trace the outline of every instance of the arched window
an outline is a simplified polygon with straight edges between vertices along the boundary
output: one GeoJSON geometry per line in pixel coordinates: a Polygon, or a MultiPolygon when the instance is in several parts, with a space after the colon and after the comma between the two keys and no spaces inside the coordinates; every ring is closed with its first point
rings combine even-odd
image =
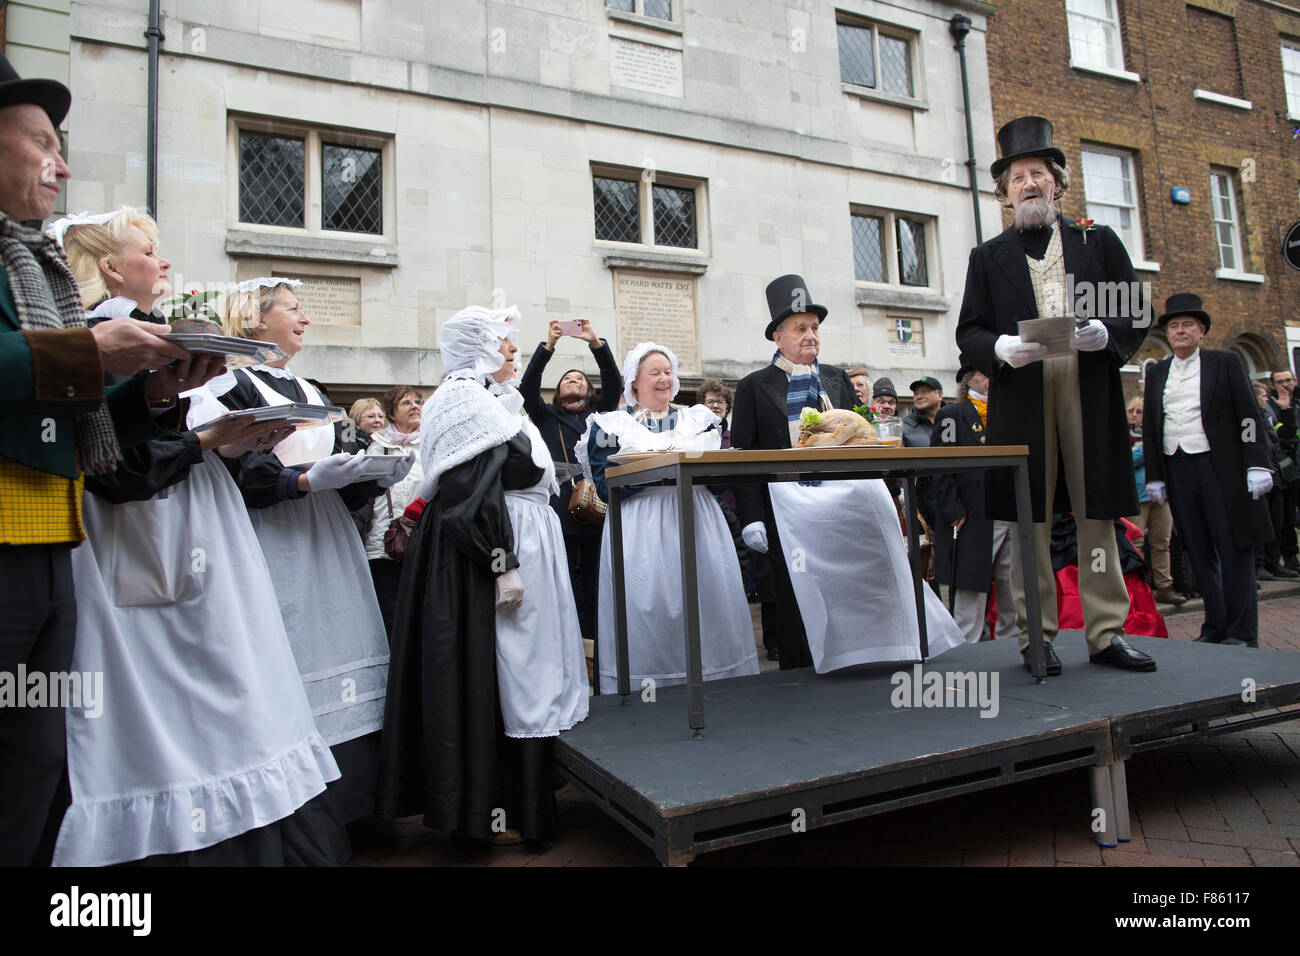
{"type": "Polygon", "coordinates": [[[1239,336],[1230,347],[1231,350],[1241,356],[1246,366],[1249,378],[1253,380],[1268,377],[1273,365],[1273,349],[1267,343],[1250,333],[1246,333],[1239,336]]]}

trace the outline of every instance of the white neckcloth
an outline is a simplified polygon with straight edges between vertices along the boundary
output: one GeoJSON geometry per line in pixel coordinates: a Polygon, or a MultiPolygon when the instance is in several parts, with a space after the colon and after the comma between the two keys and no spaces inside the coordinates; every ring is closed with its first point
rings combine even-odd
{"type": "Polygon", "coordinates": [[[83,708],[68,708],[66,733],[72,803],[63,820],[54,856],[54,865],[97,866],[204,848],[286,817],[340,776],[338,769],[314,723],[281,619],[269,572],[237,488],[215,453],[209,451],[182,482],[164,489],[148,501],[111,505],[88,494],[83,502],[87,541],[71,553],[77,587],[77,637],[72,669],[103,674],[102,714],[90,717],[83,708]]]}

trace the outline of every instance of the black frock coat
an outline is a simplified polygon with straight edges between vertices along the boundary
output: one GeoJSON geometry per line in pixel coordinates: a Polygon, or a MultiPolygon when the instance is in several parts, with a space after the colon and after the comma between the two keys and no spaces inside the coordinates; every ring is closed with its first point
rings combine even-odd
{"type": "MultiPolygon", "coordinates": [[[[1045,501],[1044,421],[1042,404],[1043,365],[1037,361],[1016,370],[995,357],[994,346],[1000,334],[1018,335],[1017,321],[1039,317],[1019,232],[1012,227],[971,251],[956,337],[959,350],[972,365],[989,376],[987,445],[1028,444],[1033,521],[1050,520],[1049,506],[1058,513],[1081,509],[1089,519],[1130,516],[1139,513],[1129,441],[1124,395],[1119,371],[1145,340],[1150,320],[1144,295],[1128,297],[1128,310],[1106,315],[1107,296],[1092,295],[1100,305],[1092,316],[1104,322],[1110,335],[1105,350],[1078,353],[1086,502],[1070,503],[1063,468],[1059,467],[1054,502],[1045,501]]],[[[1136,283],[1136,273],[1120,240],[1109,227],[1099,226],[1084,234],[1059,216],[1065,271],[1079,290],[1108,282],[1136,283]]],[[[988,518],[1016,521],[1013,476],[1011,469],[991,470],[987,483],[988,518]]]]}
{"type": "Polygon", "coordinates": [[[436,496],[428,503],[411,536],[403,564],[392,641],[377,803],[379,815],[396,818],[423,813],[426,826],[485,840],[493,835],[497,809],[505,810],[503,825],[517,829],[526,840],[544,840],[555,836],[557,813],[551,782],[553,738],[517,739],[505,737],[497,686],[495,636],[496,575],[518,566],[504,492],[531,487],[542,474],[532,461],[530,440],[523,433],[440,475],[436,496]]]}
{"type": "MultiPolygon", "coordinates": [[[[760,520],[765,522],[780,631],[777,642],[782,670],[813,665],[797,601],[785,562],[766,484],[739,483],[734,485],[741,527],[760,520]]],[[[769,365],[744,377],[736,387],[730,433],[733,448],[754,449],[791,448],[786,405],[789,377],[779,367],[769,365]]],[[[852,408],[857,402],[856,393],[846,373],[837,367],[821,364],[819,369],[822,385],[834,408],[852,408]]]]}
{"type": "MultiPolygon", "coordinates": [[[[985,470],[963,470],[936,476],[934,484],[937,508],[934,532],[936,582],[943,584],[953,584],[953,551],[952,522],[964,515],[966,519],[957,538],[956,553],[956,588],[988,593],[992,576],[993,521],[985,517],[985,470]]],[[[943,407],[937,412],[932,432],[931,447],[981,446],[985,444],[985,428],[975,407],[967,399],[943,407]]]]}
{"type": "MultiPolygon", "coordinates": [[[[1218,482],[1238,546],[1244,548],[1262,546],[1274,537],[1266,499],[1252,499],[1247,489],[1246,476],[1248,467],[1270,468],[1269,454],[1264,434],[1265,428],[1241,358],[1229,351],[1200,349],[1201,422],[1210,446],[1211,463],[1218,482]],[[1243,434],[1249,434],[1252,418],[1256,441],[1243,441],[1243,434]]],[[[1168,481],[1163,453],[1164,394],[1172,359],[1167,358],[1148,369],[1144,402],[1143,440],[1146,450],[1146,478],[1147,482],[1168,481]]],[[[1179,517],[1175,510],[1173,515],[1176,525],[1179,517]]]]}

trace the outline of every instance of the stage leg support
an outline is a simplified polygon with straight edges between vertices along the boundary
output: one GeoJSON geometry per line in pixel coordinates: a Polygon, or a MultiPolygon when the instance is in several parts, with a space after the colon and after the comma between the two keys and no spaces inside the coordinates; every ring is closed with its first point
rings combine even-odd
{"type": "Polygon", "coordinates": [[[1125,760],[1121,759],[1115,761],[1109,765],[1114,806],[1117,838],[1120,842],[1129,842],[1131,838],[1131,829],[1127,789],[1125,760]]]}
{"type": "Polygon", "coordinates": [[[1104,847],[1114,847],[1117,842],[1117,833],[1115,805],[1111,774],[1111,763],[1089,768],[1091,799],[1090,825],[1097,845],[1104,847]]]}

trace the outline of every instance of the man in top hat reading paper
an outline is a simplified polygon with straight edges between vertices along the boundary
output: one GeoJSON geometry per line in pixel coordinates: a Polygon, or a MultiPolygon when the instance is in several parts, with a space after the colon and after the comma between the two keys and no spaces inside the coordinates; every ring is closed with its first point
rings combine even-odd
{"type": "MultiPolygon", "coordinates": [[[[1120,369],[1143,343],[1150,320],[1130,259],[1111,228],[1061,216],[1059,202],[1071,183],[1064,152],[1053,145],[1051,122],[1031,115],[1009,122],[997,133],[1002,157],[991,165],[998,199],[1016,212],[1012,227],[972,250],[956,335],[959,351],[989,379],[986,434],[988,445],[1026,444],[1030,451],[1029,474],[1047,674],[1060,674],[1062,664],[1050,645],[1058,630],[1056,592],[1050,557],[1052,513],[1074,512],[1079,534],[1080,589],[1090,661],[1131,670],[1155,671],[1155,660],[1128,644],[1122,629],[1130,606],[1113,532],[1113,519],[1138,513],[1120,369]],[[1018,321],[1074,314],[1076,319],[1063,355],[1021,338],[1018,321]]],[[[989,518],[1015,521],[1014,492],[1010,468],[989,474],[989,518]]],[[[1016,562],[1021,651],[1027,655],[1024,601],[1016,562]]]]}
{"type": "MultiPolygon", "coordinates": [[[[778,646],[782,670],[812,665],[820,673],[862,663],[919,660],[919,628],[909,567],[895,507],[883,481],[876,479],[735,485],[744,542],[758,552],[770,552],[780,629],[778,646]]],[[[787,275],[773,280],[766,289],[771,319],[764,333],[777,347],[771,364],[744,377],[736,387],[731,433],[733,447],[748,449],[788,449],[798,442],[803,410],[851,409],[860,402],[845,371],[818,362],[819,326],[829,310],[815,303],[801,276],[787,275]]],[[[961,633],[932,590],[925,587],[927,638],[931,658],[962,642],[961,633]]]]}

